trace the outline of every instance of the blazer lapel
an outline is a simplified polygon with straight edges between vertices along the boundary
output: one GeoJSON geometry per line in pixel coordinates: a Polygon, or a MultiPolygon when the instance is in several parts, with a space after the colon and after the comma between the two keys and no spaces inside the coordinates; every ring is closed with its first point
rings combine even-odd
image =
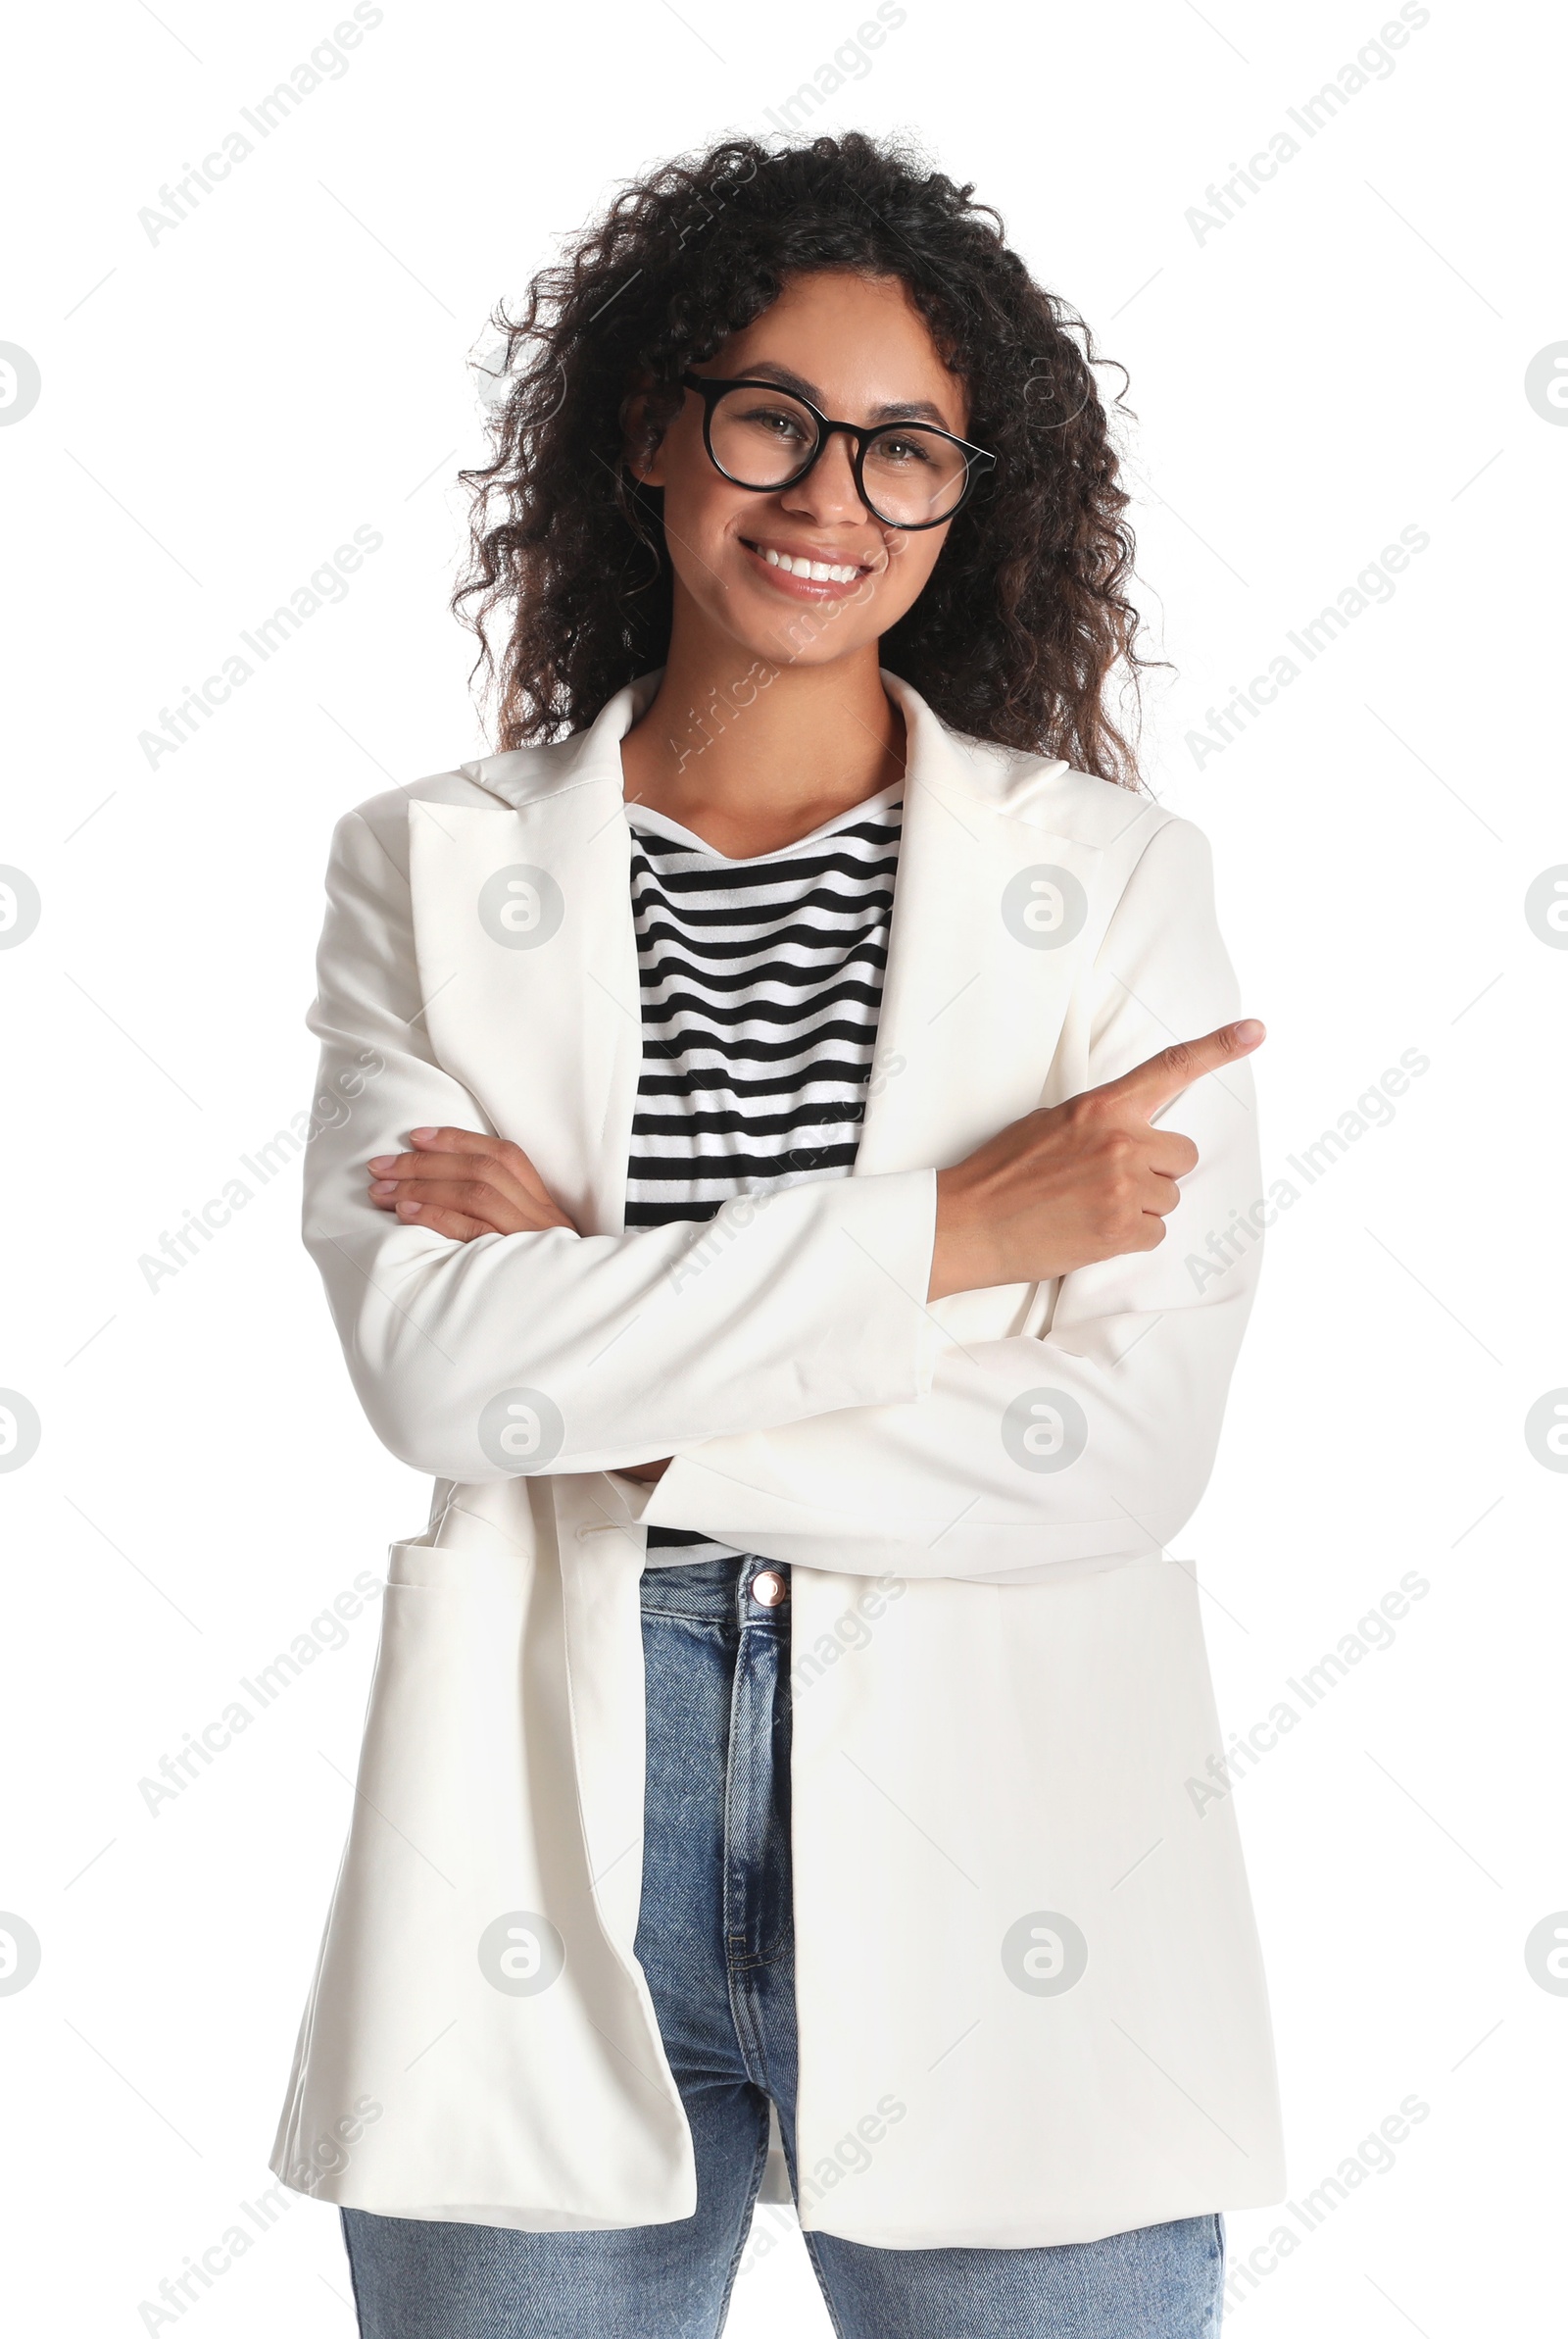
{"type": "Polygon", "coordinates": [[[883,683],[906,716],[907,747],[904,822],[876,1056],[856,1165],[858,1175],[953,1162],[1039,1103],[1091,927],[1101,848],[1056,828],[1055,782],[1068,767],[968,740],[945,726],[914,689],[884,670],[883,683]]]}
{"type": "Polygon", "coordinates": [[[499,799],[494,808],[411,802],[411,871],[416,943],[427,1029],[438,1060],[468,1087],[498,1133],[519,1144],[583,1232],[614,1233],[623,1227],[626,1166],[642,1045],[641,1003],[629,887],[630,835],[624,818],[619,742],[654,695],[658,674],[641,678],[612,698],[589,729],[559,745],[494,757],[463,768],[466,775],[499,799]]]}

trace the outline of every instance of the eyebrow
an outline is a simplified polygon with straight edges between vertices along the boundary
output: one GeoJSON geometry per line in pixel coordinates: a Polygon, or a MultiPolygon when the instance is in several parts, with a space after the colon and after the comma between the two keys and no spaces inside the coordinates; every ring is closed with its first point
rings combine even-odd
{"type": "MultiPolygon", "coordinates": [[[[871,409],[866,420],[871,423],[899,420],[928,420],[941,428],[951,430],[942,410],[929,399],[882,403],[871,409]]],[[[822,394],[817,386],[787,368],[769,361],[760,361],[748,371],[755,376],[766,376],[822,408],[822,394]]]]}

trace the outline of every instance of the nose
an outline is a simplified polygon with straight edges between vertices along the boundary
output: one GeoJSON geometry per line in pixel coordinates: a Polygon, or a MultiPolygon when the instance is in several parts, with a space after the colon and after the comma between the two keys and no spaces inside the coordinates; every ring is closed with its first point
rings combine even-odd
{"type": "Polygon", "coordinates": [[[868,513],[856,487],[850,441],[846,433],[833,431],[809,472],[801,479],[779,492],[783,507],[819,523],[864,520],[868,513]]]}

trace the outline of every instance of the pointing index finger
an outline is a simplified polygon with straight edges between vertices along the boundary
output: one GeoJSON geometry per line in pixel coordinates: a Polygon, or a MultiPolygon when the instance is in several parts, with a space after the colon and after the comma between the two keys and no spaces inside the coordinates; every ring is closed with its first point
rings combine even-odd
{"type": "Polygon", "coordinates": [[[1245,1019],[1191,1041],[1175,1043],[1106,1086],[1105,1092],[1132,1103],[1150,1119],[1201,1077],[1251,1053],[1265,1038],[1265,1027],[1255,1019],[1245,1019]]]}

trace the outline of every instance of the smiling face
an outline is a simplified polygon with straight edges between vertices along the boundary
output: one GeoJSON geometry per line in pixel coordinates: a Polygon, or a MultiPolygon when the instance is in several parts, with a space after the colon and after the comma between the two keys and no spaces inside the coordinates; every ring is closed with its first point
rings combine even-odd
{"type": "MultiPolygon", "coordinates": [[[[758,492],[733,483],[716,469],[704,444],[704,399],[691,389],[652,458],[627,463],[646,483],[662,489],[664,530],[674,575],[675,632],[694,630],[755,658],[798,665],[825,665],[874,644],[914,603],[936,564],[949,528],[900,529],[874,518],[856,491],[850,440],[835,433],[808,473],[793,485],[758,492]]],[[[871,425],[904,418],[965,436],[969,410],[963,385],[942,363],[927,326],[902,280],[824,272],[793,277],[772,307],[694,371],[710,377],[760,378],[807,397],[826,415],[871,425]]],[[[768,414],[765,399],[746,426],[756,434],[789,437],[788,403],[768,414]]],[[[906,460],[905,449],[893,446],[885,470],[906,460]]]]}

